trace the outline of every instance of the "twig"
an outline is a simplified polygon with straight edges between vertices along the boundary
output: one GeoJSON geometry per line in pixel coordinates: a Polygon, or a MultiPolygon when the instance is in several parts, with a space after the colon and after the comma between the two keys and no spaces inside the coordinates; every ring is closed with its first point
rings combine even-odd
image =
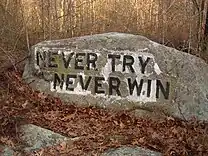
{"type": "Polygon", "coordinates": [[[178,103],[177,105],[179,112],[183,119],[183,120],[187,122],[187,120],[182,112],[181,107],[182,106],[178,103]]]}
{"type": "MultiPolygon", "coordinates": [[[[81,7],[81,6],[89,3],[96,2],[96,0],[89,2],[85,1],[79,5],[77,6],[74,7],[77,8],[81,7]]],[[[59,19],[69,15],[72,13],[68,13],[63,15],[62,15],[56,18],[58,19],[55,20],[59,20],[59,19]]],[[[75,14],[72,15],[77,16],[75,14]]]]}
{"type": "Polygon", "coordinates": [[[196,8],[199,13],[200,10],[199,5],[196,0],[192,0],[192,1],[196,8]]]}
{"type": "Polygon", "coordinates": [[[1,47],[0,46],[0,50],[2,50],[10,61],[13,66],[15,70],[16,72],[17,70],[13,60],[12,59],[7,53],[7,51],[1,47]]]}
{"type": "Polygon", "coordinates": [[[15,65],[17,65],[22,62],[28,58],[29,58],[30,55],[26,56],[22,59],[15,63],[15,65]]]}
{"type": "MultiPolygon", "coordinates": [[[[14,60],[13,62],[11,58],[10,57],[10,56],[7,55],[7,56],[10,60],[10,63],[11,61],[12,65],[6,65],[4,67],[4,65],[0,67],[1,71],[0,69],[0,73],[1,73],[9,69],[10,68],[12,67],[10,66],[13,66],[16,72],[17,70],[16,66],[20,63],[27,59],[29,56],[29,55],[24,57],[24,58],[20,60],[15,63],[14,64],[14,60]]],[[[0,48],[6,55],[6,51],[2,48],[0,46],[0,48]]]]}

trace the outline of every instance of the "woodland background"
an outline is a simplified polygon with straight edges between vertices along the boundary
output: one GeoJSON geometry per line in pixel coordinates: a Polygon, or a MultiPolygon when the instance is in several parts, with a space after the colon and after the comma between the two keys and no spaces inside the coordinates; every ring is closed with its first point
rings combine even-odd
{"type": "Polygon", "coordinates": [[[157,42],[198,56],[208,61],[208,46],[207,42],[208,30],[208,0],[0,0],[0,67],[4,66],[9,63],[15,64],[21,58],[27,55],[29,48],[36,43],[45,40],[67,38],[84,35],[108,32],[122,32],[143,35],[157,42]]]}
{"type": "Polygon", "coordinates": [[[193,54],[203,59],[208,63],[208,0],[0,0],[0,105],[0,144],[6,145],[10,147],[20,147],[20,153],[25,145],[25,143],[21,142],[17,127],[25,123],[30,123],[53,131],[68,137],[80,137],[78,141],[69,145],[61,144],[55,147],[51,147],[47,149],[41,149],[36,155],[59,155],[64,152],[68,155],[83,155],[89,152],[100,153],[111,147],[118,147],[122,145],[134,145],[148,148],[162,153],[166,156],[175,156],[179,155],[184,156],[197,156],[208,155],[208,125],[204,123],[194,121],[182,121],[171,117],[157,122],[153,120],[133,117],[127,112],[122,112],[115,113],[108,110],[93,108],[85,108],[72,105],[67,105],[57,98],[52,97],[41,92],[35,91],[22,81],[22,72],[24,65],[24,61],[27,57],[31,46],[43,40],[58,39],[108,32],[123,32],[141,35],[145,36],[156,42],[193,54]]]}

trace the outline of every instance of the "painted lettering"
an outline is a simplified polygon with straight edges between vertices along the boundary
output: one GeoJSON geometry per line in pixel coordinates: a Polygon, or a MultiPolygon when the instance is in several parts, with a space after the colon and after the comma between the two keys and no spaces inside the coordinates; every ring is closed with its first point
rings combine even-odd
{"type": "Polygon", "coordinates": [[[84,53],[76,53],[75,60],[75,69],[84,70],[84,65],[83,64],[84,58],[86,54],[84,53]],[[82,63],[82,64],[81,65],[81,63],[82,63]]]}
{"type": "Polygon", "coordinates": [[[158,99],[164,99],[168,100],[170,95],[170,83],[165,81],[156,79],[154,74],[158,74],[158,72],[152,72],[152,70],[158,70],[159,66],[155,67],[155,61],[154,57],[149,54],[145,53],[143,55],[129,52],[125,53],[126,51],[120,53],[109,53],[104,56],[100,57],[100,55],[94,52],[89,52],[89,49],[85,52],[65,52],[55,51],[54,49],[50,50],[44,50],[40,49],[40,51],[36,51],[36,64],[41,67],[44,67],[44,71],[47,67],[52,69],[57,68],[57,70],[49,70],[54,72],[53,82],[50,89],[59,91],[62,93],[77,94],[81,94],[85,95],[90,93],[95,95],[100,94],[105,97],[112,96],[121,96],[118,98],[127,98],[134,101],[141,101],[146,100],[146,102],[154,102],[158,99]],[[60,67],[59,63],[61,63],[61,68],[63,65],[64,70],[58,70],[60,67]],[[147,71],[147,67],[152,69],[147,71]],[[58,71],[63,71],[63,73],[59,73],[58,71]]]}
{"type": "Polygon", "coordinates": [[[134,73],[135,73],[135,71],[132,66],[134,63],[134,58],[132,56],[128,55],[124,55],[123,62],[123,72],[126,71],[126,67],[128,67],[131,72],[134,73]]]}
{"type": "Polygon", "coordinates": [[[58,56],[58,52],[57,51],[55,52],[50,52],[52,53],[49,52],[48,54],[49,58],[48,63],[48,67],[53,68],[58,68],[58,64],[55,63],[55,56],[58,56]]]}
{"type": "Polygon", "coordinates": [[[121,93],[119,89],[120,85],[120,81],[118,77],[109,77],[109,95],[113,95],[113,90],[115,90],[117,95],[120,96],[121,96],[121,93]]]}
{"type": "Polygon", "coordinates": [[[96,62],[98,58],[96,53],[87,53],[87,70],[89,70],[93,68],[95,71],[96,69],[96,62]]]}
{"type": "Polygon", "coordinates": [[[139,86],[136,79],[133,81],[133,84],[131,78],[128,78],[129,93],[130,95],[134,95],[133,94],[134,89],[136,86],[137,96],[140,96],[142,89],[144,80],[142,78],[140,81],[139,86]]]}
{"type": "Polygon", "coordinates": [[[77,76],[79,77],[81,86],[83,90],[88,90],[88,88],[92,78],[92,76],[89,76],[87,80],[86,79],[86,83],[84,83],[84,79],[83,79],[82,75],[77,76]]]}
{"type": "Polygon", "coordinates": [[[138,57],[140,62],[141,68],[141,73],[144,74],[145,72],[145,68],[147,65],[150,59],[148,56],[147,58],[144,62],[143,59],[140,55],[139,57],[138,57]]]}
{"type": "Polygon", "coordinates": [[[148,80],[147,83],[147,97],[150,97],[151,92],[151,88],[152,80],[148,80]]]}
{"type": "Polygon", "coordinates": [[[160,89],[165,99],[168,99],[169,98],[170,88],[170,83],[168,82],[166,82],[166,90],[164,87],[161,81],[159,80],[157,80],[156,83],[156,98],[159,98],[160,89]]]}
{"type": "Polygon", "coordinates": [[[95,80],[94,88],[94,92],[98,94],[104,94],[105,92],[102,88],[102,81],[106,80],[105,79],[104,77],[95,77],[94,80],[95,78],[94,82],[95,80]]]}
{"type": "Polygon", "coordinates": [[[47,56],[46,51],[40,52],[41,51],[36,51],[36,63],[39,67],[42,63],[44,68],[45,67],[47,66],[47,58],[46,54],[47,56]]]}
{"type": "Polygon", "coordinates": [[[71,60],[74,54],[74,52],[70,53],[69,55],[65,56],[64,52],[61,53],[64,66],[66,69],[68,68],[71,60]],[[67,58],[66,59],[66,57],[67,57],[67,58]]]}
{"type": "Polygon", "coordinates": [[[60,86],[60,89],[63,89],[64,79],[64,73],[63,75],[62,73],[60,77],[58,73],[55,73],[54,76],[53,89],[56,89],[56,86],[60,86]]]}
{"type": "Polygon", "coordinates": [[[77,75],[74,75],[68,74],[66,80],[66,90],[73,91],[74,91],[74,86],[73,86],[75,82],[75,80],[77,77],[77,75]]]}
{"type": "Polygon", "coordinates": [[[121,56],[119,55],[113,54],[109,54],[108,57],[109,59],[110,57],[111,61],[112,72],[115,72],[115,69],[116,59],[120,59],[121,56]]]}

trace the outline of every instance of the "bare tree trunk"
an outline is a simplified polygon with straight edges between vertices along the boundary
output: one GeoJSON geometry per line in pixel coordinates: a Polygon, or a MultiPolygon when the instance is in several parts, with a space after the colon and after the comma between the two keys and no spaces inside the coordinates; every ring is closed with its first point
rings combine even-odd
{"type": "Polygon", "coordinates": [[[206,30],[207,32],[206,27],[207,26],[208,27],[206,24],[208,24],[207,21],[208,23],[207,19],[208,9],[208,1],[205,1],[204,4],[203,15],[202,26],[202,30],[203,38],[207,37],[206,36],[206,30]]]}
{"type": "Polygon", "coordinates": [[[205,32],[204,33],[207,40],[208,38],[208,3],[207,1],[206,13],[206,17],[205,20],[206,18],[205,27],[205,32]]]}
{"type": "Polygon", "coordinates": [[[192,10],[194,9],[191,7],[190,1],[187,1],[186,4],[187,11],[185,12],[190,12],[185,16],[191,20],[189,23],[189,30],[188,45],[188,53],[190,53],[193,46],[192,44],[193,40],[193,26],[194,20],[193,15],[194,15],[192,10]]]}
{"type": "Polygon", "coordinates": [[[193,3],[195,8],[197,9],[197,51],[200,53],[202,51],[202,47],[201,43],[203,42],[203,26],[204,16],[204,12],[206,1],[207,0],[202,0],[199,2],[195,1],[197,0],[192,0],[193,3]]]}
{"type": "Polygon", "coordinates": [[[43,40],[47,39],[46,38],[45,27],[45,20],[44,15],[45,17],[44,10],[44,0],[41,0],[41,9],[42,15],[41,16],[42,28],[43,40]]]}
{"type": "Polygon", "coordinates": [[[5,5],[5,9],[7,12],[9,4],[9,0],[6,0],[5,5]]]}
{"type": "Polygon", "coordinates": [[[159,35],[161,38],[160,39],[162,44],[164,44],[165,40],[164,42],[164,18],[163,14],[164,4],[163,0],[159,0],[159,6],[158,4],[159,10],[158,8],[159,12],[158,10],[158,17],[159,15],[158,20],[158,25],[159,35]]]}
{"type": "Polygon", "coordinates": [[[48,16],[47,19],[49,24],[48,28],[49,26],[49,40],[51,40],[52,36],[52,24],[51,15],[52,17],[51,10],[51,1],[50,0],[46,1],[48,2],[47,10],[48,14],[46,15],[48,16]]]}
{"type": "Polygon", "coordinates": [[[58,11],[57,0],[54,0],[54,9],[55,15],[54,19],[55,23],[54,21],[55,26],[54,24],[55,28],[55,30],[57,34],[58,34],[58,33],[60,29],[59,28],[58,15],[58,11]]]}
{"type": "Polygon", "coordinates": [[[93,34],[95,30],[94,31],[95,27],[95,5],[94,0],[91,0],[91,34],[93,34]]]}
{"type": "Polygon", "coordinates": [[[64,27],[64,12],[65,14],[64,10],[64,6],[65,8],[64,3],[65,0],[61,0],[60,5],[60,19],[61,17],[60,22],[60,32],[63,33],[64,27]]]}

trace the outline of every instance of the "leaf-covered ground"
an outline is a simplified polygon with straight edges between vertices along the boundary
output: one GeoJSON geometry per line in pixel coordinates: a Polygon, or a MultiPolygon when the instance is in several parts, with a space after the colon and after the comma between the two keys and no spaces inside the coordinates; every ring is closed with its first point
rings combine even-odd
{"type": "Polygon", "coordinates": [[[190,122],[177,120],[171,117],[155,121],[155,120],[139,118],[132,116],[128,111],[116,112],[95,108],[84,108],[62,103],[59,98],[55,98],[33,90],[21,81],[21,73],[11,70],[0,74],[0,126],[0,143],[6,144],[10,146],[20,145],[21,143],[18,137],[17,129],[20,124],[31,123],[40,126],[69,137],[79,137],[79,139],[73,143],[62,143],[58,146],[39,150],[38,154],[43,156],[52,155],[86,155],[86,153],[91,153],[91,155],[95,155],[111,147],[117,147],[125,145],[137,145],[161,152],[165,155],[179,156],[183,155],[192,156],[201,156],[199,155],[208,156],[208,124],[196,122],[194,120],[190,122]]]}

